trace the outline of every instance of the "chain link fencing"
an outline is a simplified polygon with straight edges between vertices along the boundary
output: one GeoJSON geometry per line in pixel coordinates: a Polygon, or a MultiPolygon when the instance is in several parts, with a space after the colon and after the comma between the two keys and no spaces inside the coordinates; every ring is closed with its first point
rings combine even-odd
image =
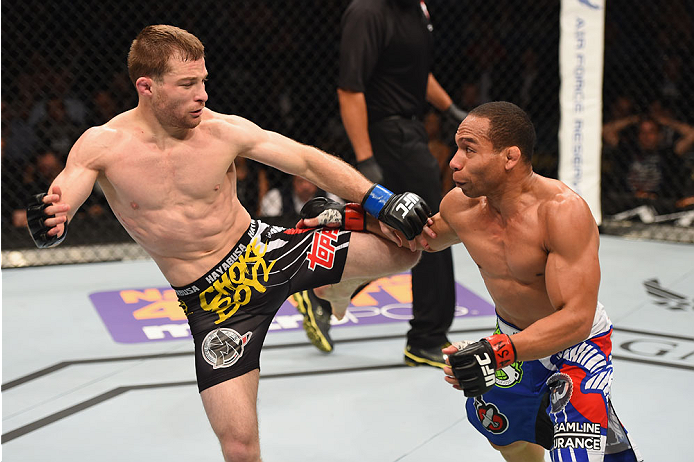
{"type": "MultiPolygon", "coordinates": [[[[354,156],[340,120],[336,94],[341,15],[349,1],[292,0],[176,1],[143,3],[28,0],[2,3],[2,267],[147,258],[114,218],[98,186],[70,224],[70,235],[59,248],[36,252],[26,229],[23,209],[29,195],[44,192],[62,168],[71,145],[86,128],[104,123],[118,113],[136,106],[138,100],[127,75],[126,58],[131,41],[145,25],[159,23],[174,24],[195,34],[206,45],[208,107],[216,111],[241,115],[261,126],[353,161],[354,156]]],[[[607,0],[605,35],[604,117],[603,189],[604,232],[694,243],[692,230],[694,151],[687,135],[694,121],[693,1],[639,2],[607,0]],[[657,131],[652,149],[643,146],[644,130],[657,131]]],[[[559,1],[427,0],[435,42],[434,74],[458,105],[466,110],[487,101],[508,99],[528,111],[539,133],[533,169],[544,176],[557,177],[559,112],[559,1]]],[[[289,194],[294,180],[286,174],[251,161],[238,160],[239,196],[252,215],[280,224],[289,224],[276,200],[289,194]]],[[[425,120],[446,176],[447,158],[453,155],[455,126],[433,109],[425,120]]]]}

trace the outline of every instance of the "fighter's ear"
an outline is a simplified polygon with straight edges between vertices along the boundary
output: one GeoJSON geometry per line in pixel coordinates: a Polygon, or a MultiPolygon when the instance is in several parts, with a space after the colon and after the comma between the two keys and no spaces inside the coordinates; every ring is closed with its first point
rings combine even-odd
{"type": "Polygon", "coordinates": [[[521,161],[522,154],[519,147],[515,146],[512,146],[505,149],[505,166],[506,170],[510,170],[521,161]]]}
{"type": "Polygon", "coordinates": [[[137,91],[139,95],[143,95],[151,96],[152,94],[153,79],[146,76],[142,76],[137,79],[135,84],[137,91]]]}

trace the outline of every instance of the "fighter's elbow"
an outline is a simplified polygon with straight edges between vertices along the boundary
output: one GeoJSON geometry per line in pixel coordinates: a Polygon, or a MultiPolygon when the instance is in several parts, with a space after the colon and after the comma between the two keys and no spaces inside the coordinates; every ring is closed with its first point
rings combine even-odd
{"type": "Polygon", "coordinates": [[[575,325],[575,330],[577,341],[576,343],[581,342],[589,338],[592,330],[593,322],[593,316],[580,316],[575,325]]]}

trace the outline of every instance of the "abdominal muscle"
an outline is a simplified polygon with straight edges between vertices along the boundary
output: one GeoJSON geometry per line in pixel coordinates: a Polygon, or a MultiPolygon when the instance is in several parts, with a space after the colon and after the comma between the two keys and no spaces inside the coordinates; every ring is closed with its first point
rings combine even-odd
{"type": "Polygon", "coordinates": [[[174,286],[183,286],[193,282],[200,278],[226,256],[250,225],[251,217],[235,196],[221,195],[214,202],[207,204],[202,201],[191,200],[188,204],[172,205],[153,210],[137,210],[133,213],[125,207],[125,212],[120,212],[118,207],[113,207],[118,219],[134,240],[143,247],[154,260],[170,284],[174,286]]]}
{"type": "Polygon", "coordinates": [[[497,314],[505,321],[521,329],[525,329],[531,324],[555,312],[547,294],[543,280],[530,284],[524,284],[515,280],[507,279],[492,278],[487,275],[482,274],[486,287],[494,302],[497,314]]]}

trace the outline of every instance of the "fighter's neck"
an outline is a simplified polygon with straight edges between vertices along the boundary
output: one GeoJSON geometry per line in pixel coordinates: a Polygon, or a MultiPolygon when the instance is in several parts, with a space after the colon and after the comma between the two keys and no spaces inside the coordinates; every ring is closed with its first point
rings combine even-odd
{"type": "Polygon", "coordinates": [[[535,196],[533,193],[540,177],[531,170],[518,179],[508,179],[500,189],[500,190],[487,196],[487,200],[490,208],[500,215],[503,219],[507,219],[526,209],[529,205],[535,201],[535,196]]]}
{"type": "Polygon", "coordinates": [[[193,133],[194,129],[177,127],[164,124],[155,115],[151,109],[144,105],[140,104],[134,109],[134,117],[141,125],[144,136],[151,139],[151,141],[159,145],[162,145],[172,141],[178,141],[188,139],[193,133]]]}

